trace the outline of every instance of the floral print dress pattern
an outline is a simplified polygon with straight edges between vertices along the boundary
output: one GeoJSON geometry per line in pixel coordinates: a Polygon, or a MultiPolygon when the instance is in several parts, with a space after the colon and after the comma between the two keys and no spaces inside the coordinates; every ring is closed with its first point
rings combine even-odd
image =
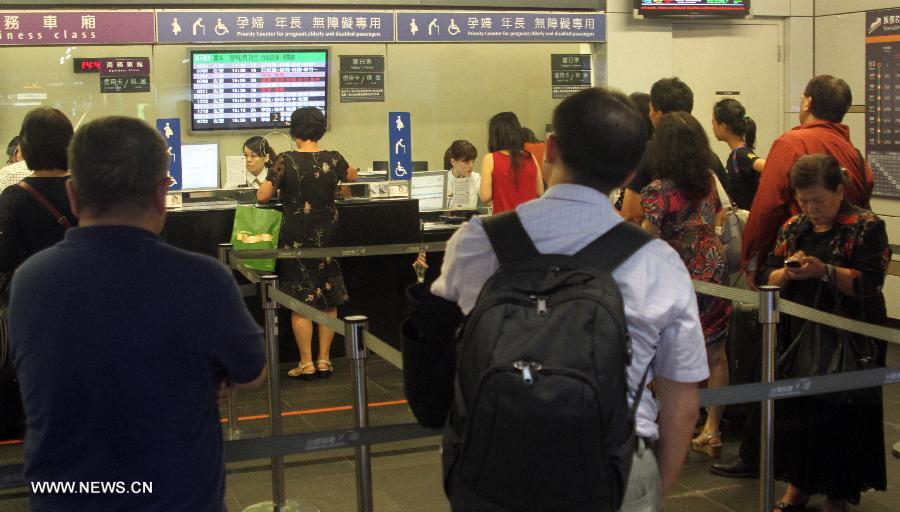
{"type": "MultiPolygon", "coordinates": [[[[337,245],[339,238],[338,214],[333,200],[340,180],[346,180],[349,165],[340,153],[333,151],[308,152],[290,151],[278,156],[267,177],[279,192],[283,206],[283,217],[279,244],[281,248],[299,249],[328,247],[337,245]]],[[[337,261],[331,258],[311,259],[277,259],[277,268],[281,287],[294,297],[319,309],[341,305],[350,299],[337,261]]]]}
{"type": "MultiPolygon", "coordinates": [[[[716,214],[721,210],[716,187],[711,185],[709,194],[700,201],[692,201],[670,180],[656,179],[641,191],[643,217],[660,229],[660,237],[673,247],[686,265],[692,279],[721,285],[726,273],[726,264],[723,247],[716,234],[714,224],[716,214]]],[[[724,340],[732,307],[730,301],[708,295],[697,294],[700,319],[707,345],[724,340]]]]}

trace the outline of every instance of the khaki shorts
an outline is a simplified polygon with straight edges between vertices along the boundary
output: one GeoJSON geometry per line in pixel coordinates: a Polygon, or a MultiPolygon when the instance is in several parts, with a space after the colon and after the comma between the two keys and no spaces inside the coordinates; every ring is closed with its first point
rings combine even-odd
{"type": "Polygon", "coordinates": [[[659,512],[661,499],[661,480],[656,459],[653,451],[648,445],[647,441],[639,438],[637,448],[634,453],[631,469],[622,506],[619,512],[659,512]]]}

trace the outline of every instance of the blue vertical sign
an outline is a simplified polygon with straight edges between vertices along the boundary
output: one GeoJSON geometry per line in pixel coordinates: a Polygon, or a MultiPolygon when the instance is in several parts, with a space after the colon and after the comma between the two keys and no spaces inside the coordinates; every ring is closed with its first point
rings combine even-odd
{"type": "Polygon", "coordinates": [[[412,171],[412,154],[410,116],[410,112],[390,112],[388,122],[390,148],[389,146],[390,156],[389,160],[390,168],[390,175],[392,180],[407,180],[411,179],[412,171]]]}
{"type": "Polygon", "coordinates": [[[169,175],[174,179],[174,183],[169,190],[180,190],[182,186],[181,147],[180,119],[176,118],[165,118],[156,120],[156,126],[166,143],[170,157],[169,164],[169,175]]]}

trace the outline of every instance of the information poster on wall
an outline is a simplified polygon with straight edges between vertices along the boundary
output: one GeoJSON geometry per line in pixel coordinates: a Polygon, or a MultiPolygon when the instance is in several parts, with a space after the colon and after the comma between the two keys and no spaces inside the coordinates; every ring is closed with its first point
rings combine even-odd
{"type": "Polygon", "coordinates": [[[883,197],[900,198],[900,99],[893,93],[900,85],[900,8],[866,12],[866,154],[875,175],[875,184],[874,195],[883,197]]]}
{"type": "Polygon", "coordinates": [[[340,55],[340,102],[385,102],[384,76],[385,64],[383,55],[340,55]]]}
{"type": "Polygon", "coordinates": [[[592,77],[591,58],[590,54],[551,54],[551,71],[552,99],[562,99],[592,86],[592,77]]]}

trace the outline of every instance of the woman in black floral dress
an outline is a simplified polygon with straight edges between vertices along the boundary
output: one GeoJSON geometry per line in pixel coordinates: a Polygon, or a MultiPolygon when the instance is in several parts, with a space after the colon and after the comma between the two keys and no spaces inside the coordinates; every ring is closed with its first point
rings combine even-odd
{"type": "MultiPolygon", "coordinates": [[[[355,181],[358,172],[337,151],[322,151],[317,143],[324,134],[326,126],[325,117],[318,108],[308,107],[295,110],[291,116],[290,133],[297,145],[297,149],[283,153],[277,157],[267,177],[257,194],[258,201],[268,201],[279,191],[283,206],[283,217],[279,246],[283,248],[313,248],[335,246],[338,240],[338,214],[333,200],[340,181],[355,181]]],[[[294,297],[332,316],[337,316],[337,307],[349,299],[338,262],[330,258],[318,259],[279,259],[277,269],[281,287],[294,297]]],[[[332,369],[329,352],[334,332],[324,325],[318,325],[319,345],[318,356],[314,361],[312,355],[312,320],[293,312],[292,327],[300,354],[299,365],[288,372],[289,377],[307,380],[318,374],[321,379],[330,376],[332,369]]]]}
{"type": "MultiPolygon", "coordinates": [[[[763,282],[780,287],[783,298],[828,312],[836,310],[841,316],[878,324],[886,321],[886,304],[882,289],[891,255],[884,221],[871,212],[844,201],[844,172],[837,160],[827,154],[803,156],[791,170],[791,187],[802,212],[788,220],[780,229],[773,252],[769,255],[762,276],[763,282]],[[794,260],[799,266],[787,266],[794,260]]],[[[775,444],[775,477],[790,484],[775,509],[785,512],[803,511],[810,495],[826,495],[823,511],[828,512],[845,512],[849,504],[859,504],[862,491],[887,489],[881,388],[780,400],[776,403],[775,444]]],[[[885,344],[857,337],[838,346],[827,336],[801,347],[806,360],[832,361],[835,352],[863,347],[869,349],[864,354],[875,353],[878,367],[884,365],[885,344]]],[[[781,332],[780,349],[782,353],[799,336],[807,320],[783,314],[779,326],[781,332]]],[[[808,376],[794,374],[805,370],[799,368],[783,378],[808,376]]]]}

